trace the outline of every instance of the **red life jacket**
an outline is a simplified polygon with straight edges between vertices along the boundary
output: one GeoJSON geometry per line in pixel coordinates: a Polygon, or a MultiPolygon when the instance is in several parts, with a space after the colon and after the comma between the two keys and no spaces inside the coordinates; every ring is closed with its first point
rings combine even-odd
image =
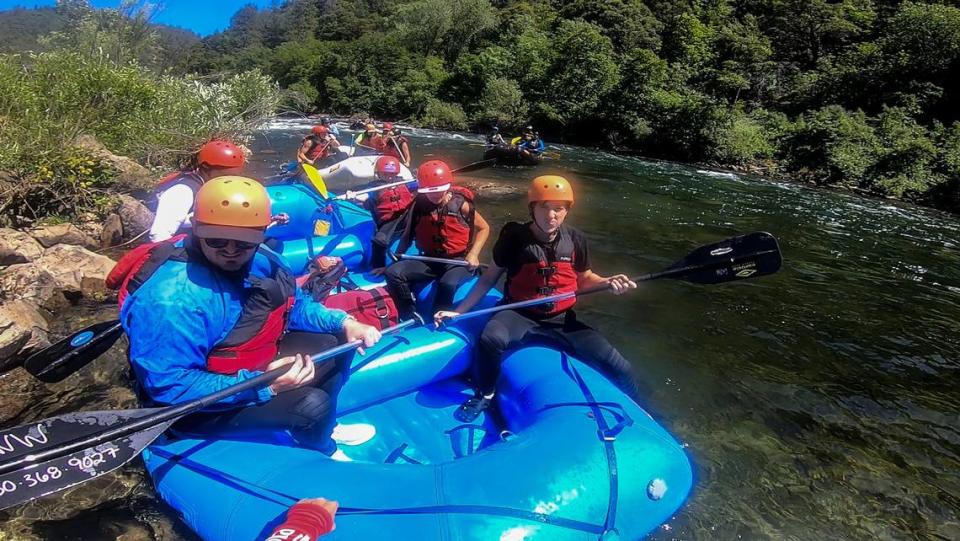
{"type": "MultiPolygon", "coordinates": [[[[562,293],[577,291],[577,272],[574,268],[574,242],[566,228],[560,227],[554,251],[536,242],[526,244],[518,257],[521,264],[519,270],[508,277],[505,289],[509,302],[515,302],[540,298],[562,293]]],[[[576,302],[576,296],[564,300],[533,307],[526,309],[547,316],[556,315],[572,307],[576,302]]]]}
{"type": "Polygon", "coordinates": [[[374,327],[381,330],[399,323],[399,314],[396,304],[385,287],[380,286],[370,289],[357,289],[329,295],[322,303],[327,308],[343,310],[360,322],[374,327]]]}
{"type": "Polygon", "coordinates": [[[376,216],[377,223],[380,224],[393,220],[407,210],[414,200],[413,196],[406,185],[400,185],[395,187],[382,190],[374,194],[375,198],[373,204],[374,212],[376,216]]]}
{"type": "Polygon", "coordinates": [[[331,152],[329,148],[330,146],[328,141],[318,139],[318,137],[312,135],[305,138],[304,141],[310,141],[312,145],[310,149],[306,154],[306,157],[310,160],[315,160],[327,157],[331,152]]]}
{"type": "Polygon", "coordinates": [[[448,202],[427,212],[418,212],[414,218],[414,233],[417,245],[426,256],[448,258],[461,256],[466,253],[473,239],[474,212],[473,195],[469,189],[458,186],[450,187],[451,196],[448,202]],[[461,211],[464,201],[468,204],[469,210],[465,216],[461,211]]]}
{"type": "MultiPolygon", "coordinates": [[[[293,278],[270,251],[262,251],[272,262],[273,274],[270,278],[248,277],[249,287],[243,304],[240,318],[224,339],[211,350],[207,359],[207,369],[214,373],[233,374],[242,369],[251,370],[263,370],[277,355],[279,342],[285,330],[287,315],[294,303],[296,286],[293,278]]],[[[119,290],[118,301],[121,308],[126,299],[153,275],[168,260],[187,262],[191,256],[186,248],[177,242],[186,236],[179,235],[165,241],[142,245],[124,255],[107,277],[106,283],[109,288],[119,290]]]]}
{"type": "Polygon", "coordinates": [[[169,173],[160,179],[155,189],[156,193],[159,194],[175,185],[180,184],[187,185],[195,194],[203,184],[204,180],[197,171],[189,170],[181,170],[169,173]]]}
{"type": "Polygon", "coordinates": [[[367,290],[356,289],[330,294],[334,290],[345,286],[357,288],[346,275],[346,268],[340,257],[320,256],[309,264],[309,274],[297,280],[298,285],[305,291],[309,292],[314,299],[328,308],[343,310],[359,321],[382,330],[399,322],[399,313],[394,300],[383,286],[367,290]]]}

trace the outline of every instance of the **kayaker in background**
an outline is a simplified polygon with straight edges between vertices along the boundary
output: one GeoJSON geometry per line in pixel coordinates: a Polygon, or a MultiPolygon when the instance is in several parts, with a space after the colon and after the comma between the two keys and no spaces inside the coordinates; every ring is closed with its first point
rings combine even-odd
{"type": "Polygon", "coordinates": [[[396,157],[404,166],[409,167],[411,162],[411,156],[408,138],[402,135],[401,129],[393,126],[390,122],[384,124],[384,131],[383,135],[384,141],[384,155],[396,157]]]}
{"type": "Polygon", "coordinates": [[[267,387],[239,393],[175,423],[175,430],[227,438],[262,431],[289,430],[297,443],[341,460],[349,460],[338,448],[334,440],[359,444],[372,438],[376,430],[370,425],[341,425],[334,431],[337,396],[348,371],[349,355],[312,364],[308,354],[327,350],[344,341],[360,340],[368,348],[380,339],[379,330],[356,321],[342,311],[327,309],[297,287],[290,269],[279,255],[262,245],[264,232],[271,220],[270,201],[265,188],[253,179],[227,175],[205,183],[198,192],[191,234],[139,247],[123,257],[107,278],[108,286],[119,290],[120,318],[129,340],[129,356],[141,400],[151,406],[167,406],[195,399],[275,368],[288,366],[288,371],[267,387]]]}
{"type": "Polygon", "coordinates": [[[518,152],[526,156],[539,156],[545,149],[545,145],[538,133],[533,130],[533,127],[528,125],[525,129],[521,141],[518,142],[517,146],[518,152]]]}
{"type": "Polygon", "coordinates": [[[375,126],[372,122],[365,125],[365,131],[358,135],[354,140],[355,144],[363,148],[366,154],[382,154],[384,149],[384,140],[375,126]]]}
{"type": "Polygon", "coordinates": [[[489,147],[493,147],[507,144],[502,135],[500,131],[498,126],[493,126],[492,130],[487,134],[486,139],[486,143],[489,147]]]}
{"type": "Polygon", "coordinates": [[[340,143],[325,125],[317,125],[312,128],[312,133],[303,139],[302,143],[297,152],[297,160],[299,164],[307,163],[315,167],[320,168],[330,165],[338,160],[338,155],[340,143]]]}
{"type": "MultiPolygon", "coordinates": [[[[356,195],[353,191],[346,191],[346,199],[360,201],[371,213],[377,230],[372,240],[371,266],[376,274],[382,273],[386,263],[386,254],[393,241],[402,236],[405,230],[406,215],[415,198],[405,184],[367,194],[356,195]]],[[[373,186],[392,183],[402,180],[400,175],[401,169],[399,160],[393,156],[381,156],[375,164],[375,180],[373,186]]]]}
{"type": "MultiPolygon", "coordinates": [[[[438,325],[446,318],[468,311],[495,285],[503,273],[507,273],[503,303],[540,298],[609,282],[614,295],[637,287],[625,274],[603,277],[592,271],[586,237],[581,232],[563,223],[575,201],[572,187],[564,177],[549,175],[535,178],[528,188],[528,210],[532,220],[525,223],[509,222],[503,228],[493,250],[493,264],[486,269],[473,289],[454,311],[439,311],[433,316],[438,325]]],[[[488,322],[481,333],[472,371],[476,395],[463,404],[454,415],[462,422],[471,423],[494,399],[503,353],[509,349],[534,341],[547,341],[568,351],[600,371],[634,400],[639,400],[639,389],[628,362],[599,332],[578,321],[573,308],[577,297],[521,310],[508,310],[496,313],[488,322]]]]}
{"type": "Polygon", "coordinates": [[[320,125],[326,127],[330,133],[335,137],[339,137],[340,133],[338,128],[335,123],[331,121],[330,117],[321,117],[320,121],[320,125]]]}
{"type": "Polygon", "coordinates": [[[392,263],[386,271],[387,288],[397,305],[402,320],[414,312],[415,300],[412,287],[417,284],[436,279],[434,310],[448,310],[452,305],[454,295],[459,285],[468,279],[479,265],[479,254],[489,235],[489,224],[475,209],[472,192],[466,188],[453,185],[454,179],[448,165],[439,159],[422,163],[418,169],[418,194],[410,211],[404,234],[398,246],[397,253],[405,253],[414,239],[419,249],[426,256],[451,259],[464,259],[468,266],[405,260],[392,263]]]}
{"type": "Polygon", "coordinates": [[[338,508],[338,502],[321,498],[301,499],[288,510],[284,522],[274,528],[272,534],[265,541],[311,541],[335,530],[334,517],[338,508]]]}
{"type": "Polygon", "coordinates": [[[190,166],[182,170],[169,174],[161,179],[156,189],[158,200],[157,209],[149,233],[150,242],[156,242],[166,240],[190,227],[189,218],[192,212],[196,193],[205,182],[217,176],[240,174],[246,163],[246,157],[242,149],[232,142],[224,140],[213,140],[202,145],[197,153],[191,160],[190,166]]]}

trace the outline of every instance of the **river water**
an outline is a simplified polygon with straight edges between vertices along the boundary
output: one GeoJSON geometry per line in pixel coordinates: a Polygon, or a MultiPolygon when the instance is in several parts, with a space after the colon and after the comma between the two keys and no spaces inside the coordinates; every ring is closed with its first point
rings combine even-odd
{"type": "MultiPolygon", "coordinates": [[[[653,539],[960,539],[960,227],[957,217],[917,207],[721,173],[564,146],[552,146],[551,157],[537,168],[493,168],[465,175],[478,192],[478,209],[497,230],[505,221],[525,219],[524,188],[533,174],[560,173],[576,180],[577,202],[568,221],[588,234],[596,272],[638,274],[662,269],[699,245],[749,231],[767,231],[779,238],[785,261],[780,274],[732,284],[701,286],[666,280],[642,284],[639,291],[624,297],[591,296],[578,304],[581,318],[600,328],[632,363],[644,387],[645,407],[685,445],[695,466],[696,484],[688,504],[653,539]]],[[[66,493],[0,514],[0,539],[194,539],[155,495],[136,461],[118,473],[66,493]]],[[[1,384],[23,394],[23,410],[5,426],[79,409],[130,407],[121,343],[86,371],[54,386],[41,387],[22,377],[1,384]]],[[[293,154],[308,124],[280,120],[255,136],[253,170],[264,176],[293,154]]],[[[415,130],[412,138],[415,161],[442,156],[455,167],[482,159],[477,137],[415,130]]],[[[113,315],[108,307],[84,304],[56,323],[62,333],[113,315]]]]}

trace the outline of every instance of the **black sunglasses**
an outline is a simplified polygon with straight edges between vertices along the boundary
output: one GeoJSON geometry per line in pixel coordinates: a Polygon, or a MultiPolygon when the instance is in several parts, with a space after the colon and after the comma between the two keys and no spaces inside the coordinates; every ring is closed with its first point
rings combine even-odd
{"type": "Polygon", "coordinates": [[[212,238],[204,238],[203,241],[208,247],[215,249],[221,249],[226,247],[231,241],[235,243],[236,250],[249,250],[257,247],[259,243],[252,243],[230,239],[212,238]]]}

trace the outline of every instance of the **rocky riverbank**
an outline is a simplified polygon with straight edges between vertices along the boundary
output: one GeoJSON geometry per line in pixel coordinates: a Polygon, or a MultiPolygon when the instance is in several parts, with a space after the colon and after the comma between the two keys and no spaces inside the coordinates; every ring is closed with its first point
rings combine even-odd
{"type": "MultiPolygon", "coordinates": [[[[128,195],[117,195],[114,206],[101,215],[88,214],[79,216],[75,223],[48,224],[25,229],[0,228],[0,373],[10,372],[32,354],[50,345],[49,333],[51,324],[56,316],[85,299],[106,300],[112,295],[104,287],[104,279],[116,262],[102,253],[123,244],[135,242],[148,230],[154,215],[140,200],[128,195]]],[[[78,139],[76,143],[96,154],[129,180],[150,178],[153,173],[129,159],[113,155],[93,139],[87,137],[78,139]]],[[[0,423],[17,415],[20,400],[5,393],[0,400],[0,423]]]]}

